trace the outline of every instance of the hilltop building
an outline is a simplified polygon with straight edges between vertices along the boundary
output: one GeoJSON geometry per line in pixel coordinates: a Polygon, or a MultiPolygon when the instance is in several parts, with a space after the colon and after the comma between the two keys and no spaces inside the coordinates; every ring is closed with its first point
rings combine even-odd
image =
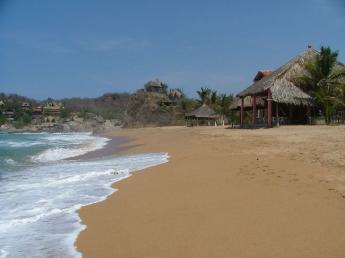
{"type": "Polygon", "coordinates": [[[34,115],[41,115],[43,112],[43,107],[41,106],[37,106],[32,109],[34,115]]]}
{"type": "Polygon", "coordinates": [[[21,106],[22,110],[27,111],[28,111],[32,108],[31,107],[30,103],[26,102],[23,102],[21,106]]]}
{"type": "Polygon", "coordinates": [[[166,93],[166,87],[159,79],[155,79],[150,81],[144,85],[144,91],[147,92],[164,93],[166,93]]]}
{"type": "Polygon", "coordinates": [[[45,106],[43,108],[43,112],[47,114],[53,115],[57,115],[60,114],[60,113],[62,109],[62,105],[63,104],[52,101],[48,101],[50,102],[47,102],[45,106]]]}

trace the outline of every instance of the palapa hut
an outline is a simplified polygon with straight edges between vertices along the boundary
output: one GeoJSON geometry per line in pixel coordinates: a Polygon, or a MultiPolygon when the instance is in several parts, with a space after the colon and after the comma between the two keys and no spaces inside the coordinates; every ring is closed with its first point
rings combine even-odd
{"type": "MultiPolygon", "coordinates": [[[[240,110],[241,104],[241,98],[239,97],[234,97],[234,98],[230,106],[230,109],[233,110],[240,110]]],[[[252,107],[252,103],[253,99],[252,100],[251,96],[248,96],[244,98],[244,102],[243,104],[245,109],[249,109],[252,107]]],[[[257,97],[256,99],[256,103],[257,107],[261,107],[264,108],[265,106],[265,99],[261,97],[257,97]]]]}
{"type": "Polygon", "coordinates": [[[306,73],[305,68],[305,64],[319,54],[319,52],[309,46],[307,50],[276,70],[272,72],[264,71],[266,72],[261,71],[255,76],[253,84],[238,94],[239,101],[231,107],[233,110],[238,109],[240,110],[240,125],[244,126],[244,110],[250,108],[252,112],[251,126],[255,126],[262,123],[268,126],[272,126],[273,124],[288,123],[306,123],[309,121],[310,113],[310,106],[312,103],[312,97],[295,85],[294,80],[297,76],[300,76],[306,73]],[[261,121],[258,121],[258,106],[263,108],[261,121]],[[250,99],[251,106],[248,105],[250,99]],[[272,117],[274,113],[276,117],[272,117]]]}
{"type": "Polygon", "coordinates": [[[202,105],[202,106],[191,112],[185,114],[186,125],[188,126],[192,126],[197,125],[195,126],[204,125],[209,125],[214,124],[216,127],[216,121],[218,117],[218,116],[214,110],[205,104],[202,105]]]}

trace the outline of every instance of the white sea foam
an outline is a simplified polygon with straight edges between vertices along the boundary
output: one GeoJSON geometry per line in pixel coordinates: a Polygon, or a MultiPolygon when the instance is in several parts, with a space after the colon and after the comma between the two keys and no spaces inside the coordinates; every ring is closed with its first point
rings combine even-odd
{"type": "Polygon", "coordinates": [[[103,137],[99,137],[93,136],[89,133],[85,133],[81,134],[56,134],[48,135],[45,140],[52,144],[59,145],[58,147],[54,146],[32,157],[32,162],[50,162],[70,158],[82,155],[91,151],[94,151],[102,148],[108,143],[109,139],[103,137]]]}
{"type": "Polygon", "coordinates": [[[28,147],[36,146],[37,145],[41,145],[45,143],[43,142],[35,142],[23,141],[21,142],[9,141],[7,142],[6,142],[9,147],[17,148],[28,147]]]}
{"type": "MultiPolygon", "coordinates": [[[[150,166],[161,164],[167,162],[168,158],[167,154],[158,153],[156,154],[145,154],[106,158],[89,161],[72,161],[64,160],[56,162],[42,163],[37,163],[33,166],[21,171],[12,171],[10,175],[6,177],[6,181],[1,181],[0,196],[0,258],[22,257],[23,252],[28,257],[82,257],[74,248],[75,239],[84,226],[80,224],[80,218],[76,212],[81,206],[86,205],[104,200],[107,196],[116,190],[110,187],[113,182],[129,177],[131,172],[140,170],[150,166]]],[[[82,138],[89,144],[104,142],[103,138],[96,139],[90,134],[66,136],[65,143],[69,144],[71,138],[79,139],[79,143],[83,141],[82,138]]],[[[41,135],[60,145],[62,135],[47,135],[41,135]]]]}
{"type": "Polygon", "coordinates": [[[16,163],[13,159],[9,158],[8,158],[4,160],[6,164],[13,165],[17,164],[16,163]]]}
{"type": "Polygon", "coordinates": [[[7,258],[8,256],[8,254],[5,250],[1,249],[0,250],[0,258],[7,258]]]}

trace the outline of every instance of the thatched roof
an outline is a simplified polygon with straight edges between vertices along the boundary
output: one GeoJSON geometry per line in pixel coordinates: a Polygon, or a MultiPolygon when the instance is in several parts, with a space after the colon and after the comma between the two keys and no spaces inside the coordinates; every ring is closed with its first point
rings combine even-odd
{"type": "Polygon", "coordinates": [[[186,117],[205,118],[215,118],[217,115],[215,111],[211,108],[205,104],[202,105],[202,106],[195,110],[189,113],[186,113],[185,116],[186,117]]]}
{"type": "Polygon", "coordinates": [[[312,48],[308,48],[305,52],[292,59],[287,63],[260,80],[254,83],[250,86],[238,94],[237,96],[241,97],[245,97],[251,95],[258,94],[262,94],[270,89],[272,93],[272,98],[275,102],[298,105],[310,103],[312,97],[304,92],[293,83],[294,78],[305,74],[305,64],[319,54],[319,52],[312,48]]]}
{"type": "Polygon", "coordinates": [[[158,79],[154,79],[156,80],[152,80],[146,83],[145,86],[146,87],[162,87],[162,84],[160,80],[158,79]]]}
{"type": "MultiPolygon", "coordinates": [[[[241,98],[237,97],[236,96],[230,106],[230,109],[233,110],[240,108],[241,104],[241,98]]],[[[250,96],[248,96],[244,98],[244,108],[247,108],[252,107],[252,97],[250,96]]],[[[257,97],[256,100],[256,106],[260,106],[263,107],[265,106],[265,102],[264,98],[260,97],[257,97]]]]}
{"type": "Polygon", "coordinates": [[[269,70],[261,70],[259,71],[258,72],[254,78],[254,80],[252,81],[256,82],[269,75],[273,72],[269,70]]]}

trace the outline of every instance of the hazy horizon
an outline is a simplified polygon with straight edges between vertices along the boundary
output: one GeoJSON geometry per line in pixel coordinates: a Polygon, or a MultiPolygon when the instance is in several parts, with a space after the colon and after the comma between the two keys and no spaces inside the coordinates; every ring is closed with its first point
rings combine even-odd
{"type": "Polygon", "coordinates": [[[125,2],[111,1],[34,1],[12,1],[0,0],[0,92],[13,93],[40,100],[50,97],[58,99],[69,97],[96,97],[108,92],[133,92],[142,87],[147,81],[158,78],[170,86],[183,88],[188,97],[195,97],[195,91],[204,85],[224,93],[237,93],[250,84],[257,71],[261,69],[275,69],[306,49],[309,43],[317,50],[323,45],[339,51],[339,60],[345,62],[345,34],[341,32],[345,24],[345,4],[340,0],[275,1],[271,0],[258,2],[246,0],[234,2],[226,1],[177,1],[166,3],[159,1],[129,1],[125,2]]]}

